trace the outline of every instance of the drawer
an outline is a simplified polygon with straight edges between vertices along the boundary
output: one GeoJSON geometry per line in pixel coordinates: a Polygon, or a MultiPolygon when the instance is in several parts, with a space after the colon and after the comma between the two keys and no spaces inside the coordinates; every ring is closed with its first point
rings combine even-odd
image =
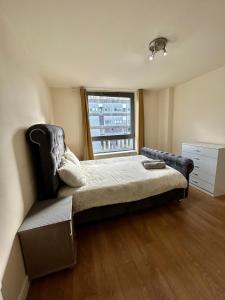
{"type": "Polygon", "coordinates": [[[196,179],[195,177],[191,176],[190,177],[190,184],[191,184],[200,188],[213,194],[214,190],[214,185],[213,185],[209,183],[204,181],[205,180],[196,179]]]}
{"type": "Polygon", "coordinates": [[[203,156],[199,156],[201,155],[186,152],[182,152],[182,156],[192,159],[194,163],[195,170],[197,170],[197,169],[203,173],[205,173],[209,175],[214,176],[216,175],[217,164],[217,160],[215,158],[211,158],[203,156]]]}
{"type": "Polygon", "coordinates": [[[207,182],[213,185],[214,185],[215,181],[215,176],[206,172],[205,172],[200,169],[195,167],[191,174],[191,175],[193,178],[202,180],[207,182]]]}
{"type": "Polygon", "coordinates": [[[216,149],[204,147],[196,146],[195,145],[183,144],[182,147],[182,152],[187,152],[199,155],[213,158],[217,158],[218,154],[218,150],[216,149]]]}

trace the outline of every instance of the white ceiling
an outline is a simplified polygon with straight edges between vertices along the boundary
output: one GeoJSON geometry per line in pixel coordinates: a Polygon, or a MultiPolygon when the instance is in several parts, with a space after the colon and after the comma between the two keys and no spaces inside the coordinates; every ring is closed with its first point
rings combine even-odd
{"type": "Polygon", "coordinates": [[[171,86],[188,80],[206,72],[225,65],[225,0],[125,0],[0,0],[3,9],[18,34],[30,52],[40,72],[51,86],[81,86],[107,88],[159,88],[171,86]],[[152,63],[148,59],[148,42],[158,36],[166,36],[169,40],[167,57],[159,56],[152,63]]]}

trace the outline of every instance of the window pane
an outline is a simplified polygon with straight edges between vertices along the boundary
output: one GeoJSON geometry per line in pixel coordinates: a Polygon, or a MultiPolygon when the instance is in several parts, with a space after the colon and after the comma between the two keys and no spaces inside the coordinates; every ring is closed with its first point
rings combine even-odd
{"type": "Polygon", "coordinates": [[[131,119],[130,115],[131,107],[131,99],[124,97],[118,97],[102,96],[88,95],[89,110],[89,114],[90,124],[92,136],[105,136],[131,134],[131,119]]]}
{"type": "Polygon", "coordinates": [[[121,151],[134,149],[134,124],[132,124],[133,120],[133,108],[132,104],[133,98],[133,94],[123,94],[123,93],[115,95],[108,93],[103,94],[93,93],[88,93],[88,99],[89,117],[91,133],[92,138],[96,138],[93,141],[93,147],[94,153],[104,152],[121,151]],[[119,139],[118,140],[118,136],[124,136],[119,139]],[[113,136],[117,136],[114,140],[113,136]],[[129,137],[125,138],[127,134],[129,137]],[[107,139],[108,136],[111,139],[107,139]]]}
{"type": "Polygon", "coordinates": [[[109,152],[124,151],[133,150],[134,148],[134,139],[132,138],[128,139],[110,140],[94,141],[93,142],[93,149],[94,153],[102,153],[109,152]]]}

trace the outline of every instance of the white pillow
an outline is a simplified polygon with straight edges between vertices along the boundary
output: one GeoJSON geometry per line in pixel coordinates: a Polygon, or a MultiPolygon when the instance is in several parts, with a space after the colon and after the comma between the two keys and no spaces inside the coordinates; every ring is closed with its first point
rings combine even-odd
{"type": "Polygon", "coordinates": [[[64,157],[73,163],[79,166],[80,166],[80,162],[79,160],[73,152],[67,147],[66,148],[66,149],[64,153],[64,157]]]}
{"type": "Polygon", "coordinates": [[[65,159],[62,159],[62,163],[60,167],[57,171],[61,180],[69,186],[72,187],[80,187],[86,184],[86,177],[83,173],[81,168],[70,161],[65,159]]]}

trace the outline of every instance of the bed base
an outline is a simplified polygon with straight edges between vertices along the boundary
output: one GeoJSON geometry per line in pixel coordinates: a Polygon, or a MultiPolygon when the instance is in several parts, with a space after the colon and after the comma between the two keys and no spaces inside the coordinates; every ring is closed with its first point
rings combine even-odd
{"type": "Polygon", "coordinates": [[[74,214],[74,225],[80,225],[84,224],[98,221],[111,218],[118,216],[131,214],[136,212],[143,211],[150,208],[162,206],[169,203],[173,201],[180,201],[186,197],[186,189],[176,189],[157,195],[146,198],[141,200],[125,203],[121,203],[110,205],[96,207],[79,212],[74,214]]]}

